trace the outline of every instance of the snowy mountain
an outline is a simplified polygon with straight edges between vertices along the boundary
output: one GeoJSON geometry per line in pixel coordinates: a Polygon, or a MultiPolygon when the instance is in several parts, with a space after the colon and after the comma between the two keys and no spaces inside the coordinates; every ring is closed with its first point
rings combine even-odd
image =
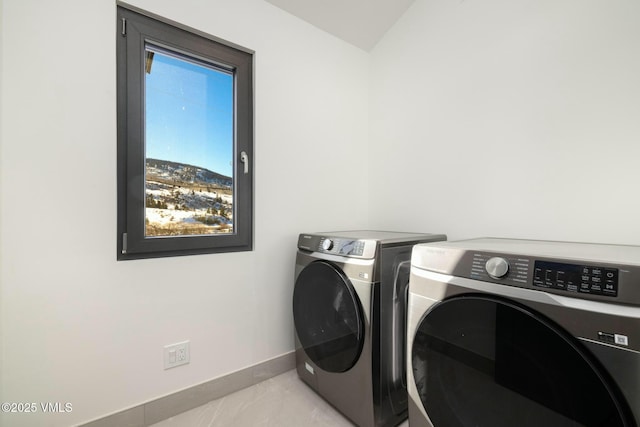
{"type": "Polygon", "coordinates": [[[146,171],[148,179],[153,178],[170,179],[177,182],[181,182],[193,184],[214,184],[229,187],[233,185],[232,178],[200,167],[187,164],[158,159],[146,158],[146,171]]]}

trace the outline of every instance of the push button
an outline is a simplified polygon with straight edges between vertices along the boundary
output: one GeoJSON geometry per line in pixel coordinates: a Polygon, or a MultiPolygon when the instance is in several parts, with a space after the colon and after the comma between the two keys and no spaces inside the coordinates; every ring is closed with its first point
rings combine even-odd
{"type": "Polygon", "coordinates": [[[539,268],[535,268],[534,273],[534,281],[536,281],[541,282],[543,279],[543,270],[539,268]]]}
{"type": "Polygon", "coordinates": [[[590,288],[590,293],[597,294],[602,294],[602,289],[599,283],[591,283],[590,288]]]}
{"type": "Polygon", "coordinates": [[[603,273],[604,281],[602,285],[602,292],[604,295],[616,297],[617,296],[618,288],[618,271],[615,269],[604,269],[603,273]]]}
{"type": "Polygon", "coordinates": [[[601,341],[612,344],[615,343],[615,334],[602,332],[598,332],[598,339],[601,341]]]}

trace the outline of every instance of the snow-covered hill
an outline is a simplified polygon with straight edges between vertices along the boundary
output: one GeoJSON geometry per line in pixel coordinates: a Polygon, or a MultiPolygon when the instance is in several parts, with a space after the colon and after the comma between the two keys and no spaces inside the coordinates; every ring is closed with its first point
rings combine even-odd
{"type": "Polygon", "coordinates": [[[155,159],[147,159],[146,165],[145,218],[147,236],[188,235],[227,233],[233,231],[233,183],[231,178],[197,166],[155,159]]]}

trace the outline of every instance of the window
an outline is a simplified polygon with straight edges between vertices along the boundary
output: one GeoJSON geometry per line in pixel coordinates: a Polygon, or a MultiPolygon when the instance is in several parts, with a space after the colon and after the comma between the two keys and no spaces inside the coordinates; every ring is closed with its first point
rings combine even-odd
{"type": "Polygon", "coordinates": [[[117,26],[118,126],[118,259],[129,259],[251,250],[253,230],[253,56],[251,52],[214,39],[210,36],[119,6],[117,26]]]}

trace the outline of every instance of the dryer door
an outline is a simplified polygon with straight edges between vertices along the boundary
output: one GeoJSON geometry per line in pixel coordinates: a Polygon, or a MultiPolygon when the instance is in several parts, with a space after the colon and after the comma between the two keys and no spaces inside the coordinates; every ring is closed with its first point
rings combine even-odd
{"type": "Polygon", "coordinates": [[[364,338],[364,324],[361,306],[353,286],[344,273],[333,264],[323,261],[315,261],[306,266],[300,273],[295,283],[293,303],[294,324],[298,338],[306,354],[320,368],[329,372],[343,372],[349,370],[357,361],[363,348],[364,338]]]}
{"type": "Polygon", "coordinates": [[[591,426],[624,427],[636,425],[630,416],[628,407],[619,396],[619,392],[604,370],[580,343],[546,318],[512,301],[480,295],[465,295],[451,298],[436,305],[421,319],[414,338],[411,357],[414,381],[426,413],[435,427],[487,426],[496,427],[536,427],[545,426],[564,427],[591,426]]]}

